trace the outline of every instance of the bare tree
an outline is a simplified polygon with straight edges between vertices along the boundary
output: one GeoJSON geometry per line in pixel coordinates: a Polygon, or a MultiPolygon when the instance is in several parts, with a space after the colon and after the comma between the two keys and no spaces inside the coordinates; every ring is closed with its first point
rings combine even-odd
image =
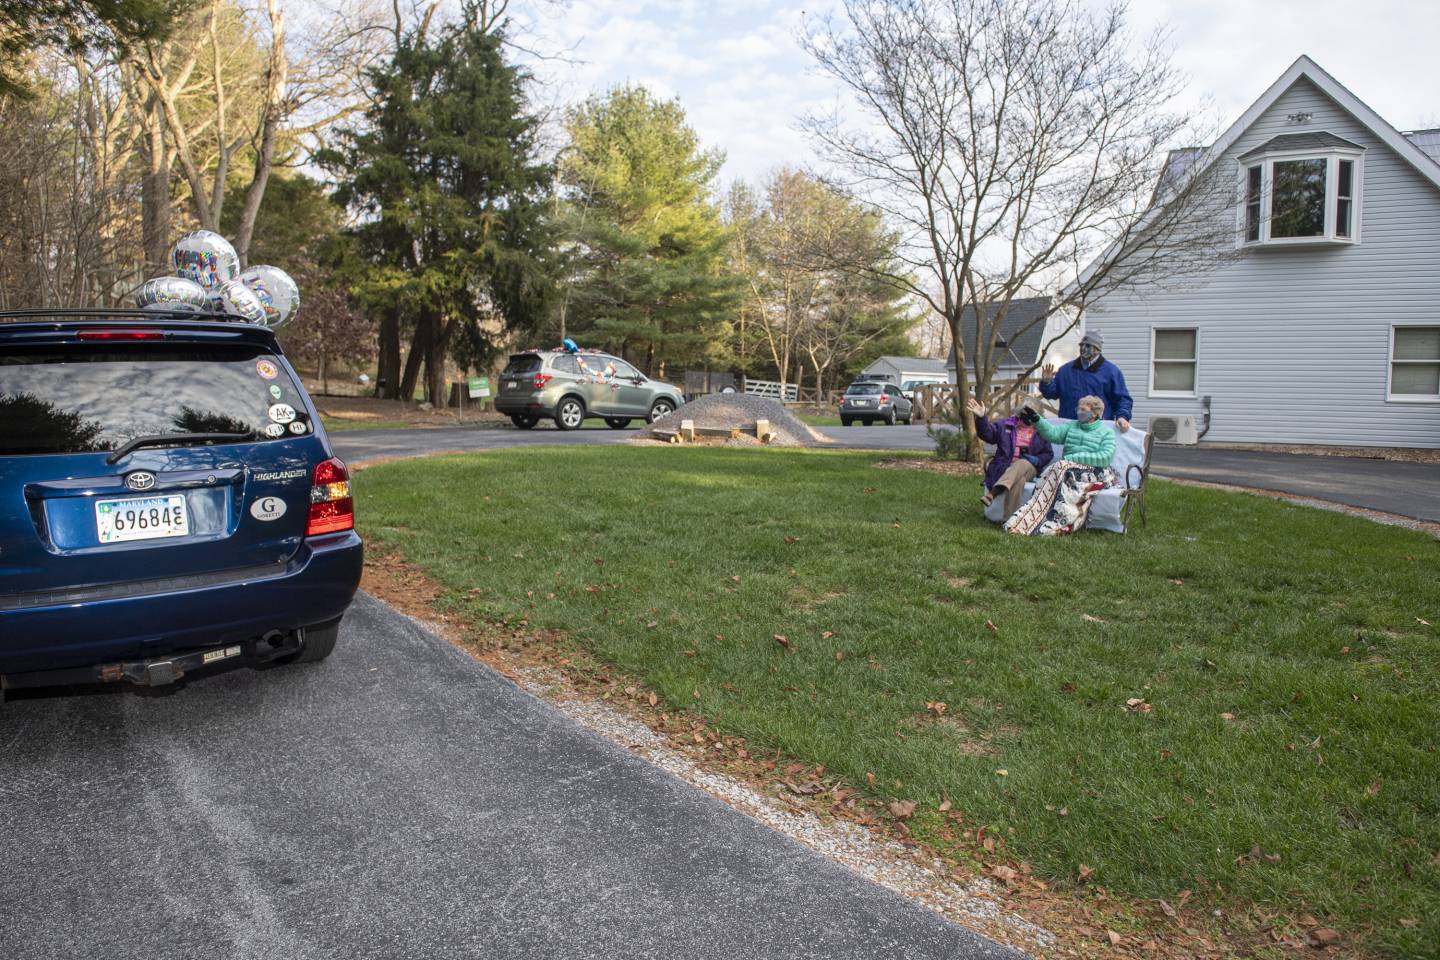
{"type": "MultiPolygon", "coordinates": [[[[803,123],[850,188],[879,208],[904,238],[900,263],[885,278],[914,295],[944,319],[956,351],[960,393],[974,386],[983,398],[1004,352],[996,344],[1012,300],[1045,291],[1073,329],[1087,303],[1118,288],[1175,282],[1208,268],[1233,242],[1233,231],[1214,209],[1232,200],[1235,184],[1223,177],[1170,177],[1157,189],[1169,148],[1194,143],[1195,115],[1176,105],[1183,86],[1161,33],[1136,43],[1124,29],[1123,3],[1097,15],[1078,0],[844,0],[843,16],[811,22],[802,43],[822,69],[857,100],[865,122],[850,123],[835,114],[806,117],[803,123]],[[967,355],[962,319],[968,306],[981,305],[972,315],[974,355],[967,355]]],[[[972,416],[961,404],[966,430],[974,437],[972,416]]]]}
{"type": "Polygon", "coordinates": [[[193,215],[201,228],[220,231],[232,164],[248,156],[252,167],[233,241],[243,264],[247,262],[255,223],[282,138],[292,143],[320,135],[337,121],[363,108],[363,73],[387,48],[386,13],[377,3],[357,0],[313,13],[299,43],[287,42],[286,13],[279,0],[266,0],[254,11],[231,0],[212,0],[165,40],[147,43],[134,52],[128,62],[144,81],[160,113],[158,126],[167,138],[188,187],[193,215]]]}

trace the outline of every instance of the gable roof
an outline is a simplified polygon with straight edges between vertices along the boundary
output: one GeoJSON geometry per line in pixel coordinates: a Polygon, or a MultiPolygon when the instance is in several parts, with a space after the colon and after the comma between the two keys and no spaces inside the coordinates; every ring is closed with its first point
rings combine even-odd
{"type": "MultiPolygon", "coordinates": [[[[1018,365],[1030,366],[1038,356],[1046,324],[1040,318],[1050,310],[1050,297],[1014,298],[1000,321],[999,338],[1006,346],[997,343],[996,350],[999,356],[997,368],[1018,365]]],[[[976,327],[976,308],[972,305],[964,308],[961,320],[961,338],[965,346],[967,363],[975,356],[976,327]]],[[[945,367],[950,370],[956,368],[956,355],[953,346],[945,367]]],[[[998,305],[984,304],[986,320],[993,317],[998,305]]]]}
{"type": "MultiPolygon", "coordinates": [[[[1436,187],[1440,189],[1440,158],[1421,148],[1418,142],[1401,133],[1306,55],[1301,55],[1216,141],[1209,146],[1199,158],[1183,157],[1184,168],[1175,181],[1178,187],[1182,187],[1207,172],[1248,129],[1275,104],[1278,99],[1300,80],[1308,80],[1353,117],[1436,187]]],[[[1092,261],[1079,276],[1066,285],[1064,293],[1068,294],[1115,254],[1118,245],[1113,245],[1092,261]]],[[[1142,232],[1159,213],[1152,198],[1152,210],[1144,216],[1137,227],[1142,232]]],[[[1166,164],[1167,171],[1178,153],[1187,153],[1194,148],[1171,152],[1166,164]]],[[[1428,144],[1428,135],[1439,131],[1422,131],[1415,135],[1428,144]]],[[[1162,170],[1161,183],[1166,183],[1162,170]]]]}
{"type": "Polygon", "coordinates": [[[1306,55],[1302,55],[1235,121],[1209,149],[1204,162],[1195,166],[1197,173],[1209,167],[1290,88],[1301,79],[1308,80],[1350,114],[1436,186],[1440,189],[1440,163],[1434,160],[1306,55]]]}
{"type": "Polygon", "coordinates": [[[1361,150],[1366,148],[1327,131],[1321,130],[1310,132],[1278,135],[1240,156],[1242,161],[1270,152],[1293,151],[1324,150],[1334,148],[1361,150]]]}
{"type": "Polygon", "coordinates": [[[871,364],[883,361],[887,362],[905,372],[930,373],[942,375],[946,374],[946,366],[945,361],[938,359],[897,356],[880,356],[871,364]]]}

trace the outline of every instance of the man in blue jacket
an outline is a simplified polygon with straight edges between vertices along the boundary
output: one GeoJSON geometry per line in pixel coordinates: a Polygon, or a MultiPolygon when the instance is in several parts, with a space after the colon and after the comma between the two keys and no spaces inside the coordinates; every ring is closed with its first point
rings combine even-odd
{"type": "Polygon", "coordinates": [[[1052,364],[1046,364],[1042,370],[1040,388],[1043,397],[1059,400],[1059,418],[1076,419],[1078,399],[1088,395],[1101,396],[1105,405],[1104,419],[1113,419],[1121,432],[1129,431],[1133,402],[1120,369],[1102,356],[1103,336],[1099,330],[1089,330],[1082,336],[1078,359],[1061,367],[1058,373],[1052,364]]]}

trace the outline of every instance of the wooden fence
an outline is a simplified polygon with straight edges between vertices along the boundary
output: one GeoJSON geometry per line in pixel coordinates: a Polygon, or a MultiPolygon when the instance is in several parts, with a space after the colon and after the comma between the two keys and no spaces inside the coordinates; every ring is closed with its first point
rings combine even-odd
{"type": "MultiPolygon", "coordinates": [[[[922,420],[927,424],[958,415],[959,391],[955,384],[935,384],[915,388],[912,401],[914,406],[912,420],[922,420]]],[[[1017,403],[1023,398],[1030,400],[1038,406],[1042,413],[1054,415],[1058,409],[1055,403],[1040,397],[1037,380],[1022,382],[1019,389],[1007,402],[1007,406],[1017,403]]],[[[991,382],[989,395],[994,398],[1016,384],[1016,380],[1010,379],[991,382]]],[[[1009,409],[997,411],[1008,416],[1009,409]]],[[[992,411],[991,417],[997,413],[992,411]]]]}

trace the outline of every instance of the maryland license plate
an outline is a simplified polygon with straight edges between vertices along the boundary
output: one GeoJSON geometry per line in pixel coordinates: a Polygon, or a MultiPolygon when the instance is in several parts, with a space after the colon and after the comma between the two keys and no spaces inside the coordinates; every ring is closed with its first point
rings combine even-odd
{"type": "Polygon", "coordinates": [[[163,496],[100,501],[95,504],[99,543],[106,543],[185,536],[189,534],[188,515],[184,495],[163,496]]]}

